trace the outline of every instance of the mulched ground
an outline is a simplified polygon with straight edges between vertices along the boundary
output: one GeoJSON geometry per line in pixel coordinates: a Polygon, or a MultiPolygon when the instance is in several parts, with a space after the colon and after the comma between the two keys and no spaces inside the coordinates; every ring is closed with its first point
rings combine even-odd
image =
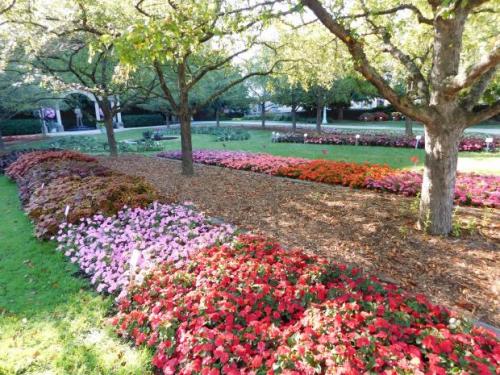
{"type": "Polygon", "coordinates": [[[500,215],[497,210],[461,208],[458,216],[464,220],[476,222],[471,231],[464,231],[461,238],[444,238],[425,235],[414,228],[415,216],[414,199],[394,195],[280,178],[254,173],[196,164],[194,177],[187,178],[181,175],[179,161],[131,155],[115,158],[101,157],[102,164],[124,173],[147,177],[168,199],[178,202],[190,201],[207,214],[249,230],[275,238],[288,247],[298,247],[327,256],[336,261],[355,265],[390,282],[394,282],[411,292],[426,294],[434,301],[459,311],[463,314],[500,326],[499,296],[500,292],[500,215]]]}

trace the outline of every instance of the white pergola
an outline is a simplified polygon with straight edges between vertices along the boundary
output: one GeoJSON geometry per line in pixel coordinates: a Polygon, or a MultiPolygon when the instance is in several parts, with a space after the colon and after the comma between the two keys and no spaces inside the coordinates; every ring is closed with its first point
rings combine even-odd
{"type": "MultiPolygon", "coordinates": [[[[94,103],[95,109],[95,117],[97,122],[101,121],[100,109],[98,102],[96,98],[92,93],[82,90],[73,90],[65,93],[63,98],[73,94],[78,94],[86,96],[90,100],[94,103]]],[[[59,132],[65,132],[64,127],[62,122],[60,106],[58,101],[55,106],[57,126],[59,132]]],[[[120,105],[119,96],[115,95],[109,98],[109,100],[111,107],[118,106],[120,105]]],[[[123,127],[121,112],[118,112],[113,118],[119,128],[123,127]]],[[[101,96],[98,100],[102,100],[101,96]]]]}

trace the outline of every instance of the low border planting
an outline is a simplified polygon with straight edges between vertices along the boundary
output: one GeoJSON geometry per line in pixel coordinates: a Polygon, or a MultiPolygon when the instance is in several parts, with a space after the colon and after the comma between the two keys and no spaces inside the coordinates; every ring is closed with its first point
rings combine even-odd
{"type": "MultiPolygon", "coordinates": [[[[213,165],[235,169],[266,173],[272,175],[299,179],[309,181],[343,185],[358,188],[374,189],[409,196],[416,196],[421,190],[422,173],[418,172],[411,172],[394,169],[387,166],[367,163],[363,164],[325,160],[312,160],[275,156],[267,154],[230,151],[198,150],[193,152],[193,160],[198,163],[213,165]]],[[[463,205],[483,206],[496,208],[500,207],[500,177],[458,173],[455,191],[455,203],[463,205]]],[[[174,159],[181,159],[182,154],[178,151],[168,151],[157,154],[158,157],[174,159]]]]}
{"type": "MultiPolygon", "coordinates": [[[[354,132],[341,132],[327,133],[323,134],[309,134],[305,137],[304,134],[293,133],[275,134],[272,139],[273,142],[284,143],[299,143],[329,145],[350,145],[373,146],[391,147],[414,148],[425,149],[425,141],[423,136],[419,141],[414,137],[409,137],[404,135],[390,134],[381,134],[362,132],[359,133],[359,139],[354,132]]],[[[462,138],[459,144],[459,151],[469,151],[478,152],[487,150],[487,144],[485,138],[467,136],[462,138]]],[[[493,138],[493,142],[489,145],[489,151],[494,151],[500,147],[500,138],[493,138]]]]}

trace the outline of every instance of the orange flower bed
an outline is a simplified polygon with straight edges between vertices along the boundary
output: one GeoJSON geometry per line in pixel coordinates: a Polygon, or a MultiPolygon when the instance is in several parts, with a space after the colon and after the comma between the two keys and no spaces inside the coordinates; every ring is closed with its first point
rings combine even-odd
{"type": "Polygon", "coordinates": [[[369,164],[359,164],[355,163],[320,160],[314,160],[308,163],[279,168],[277,175],[281,176],[331,184],[340,184],[346,186],[357,188],[364,187],[367,178],[378,179],[395,172],[396,170],[385,165],[369,164]]]}

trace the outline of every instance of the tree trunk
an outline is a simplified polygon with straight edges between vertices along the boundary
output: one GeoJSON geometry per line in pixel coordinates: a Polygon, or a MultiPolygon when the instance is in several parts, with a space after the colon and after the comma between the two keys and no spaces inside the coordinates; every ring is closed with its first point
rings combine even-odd
{"type": "Polygon", "coordinates": [[[170,114],[167,112],[164,113],[165,117],[165,124],[167,128],[170,128],[170,114]]]}
{"type": "Polygon", "coordinates": [[[296,116],[296,109],[297,109],[295,105],[292,105],[291,114],[292,112],[292,132],[296,132],[297,125],[296,116]]]}
{"type": "Polygon", "coordinates": [[[113,127],[113,117],[110,113],[108,114],[104,113],[105,117],[105,126],[107,137],[108,144],[110,152],[110,156],[115,157],[118,155],[118,149],[113,127]]]}
{"type": "Polygon", "coordinates": [[[216,108],[216,127],[220,127],[220,109],[218,105],[216,108]]]}
{"type": "Polygon", "coordinates": [[[324,108],[320,105],[317,105],[316,108],[316,130],[319,134],[321,131],[322,113],[322,108],[324,108]]]}
{"type": "Polygon", "coordinates": [[[405,132],[406,136],[411,137],[413,137],[413,122],[412,120],[409,116],[405,116],[405,132]]]}
{"type": "Polygon", "coordinates": [[[344,109],[341,105],[338,110],[338,119],[339,121],[343,121],[344,117],[344,109]]]}
{"type": "Polygon", "coordinates": [[[181,135],[181,140],[182,162],[182,174],[188,176],[192,176],[194,173],[192,151],[191,126],[191,116],[189,112],[187,101],[186,103],[181,104],[180,109],[179,116],[181,135]]]}
{"type": "Polygon", "coordinates": [[[420,228],[432,234],[443,235],[449,234],[452,228],[452,224],[454,193],[457,166],[458,152],[458,146],[462,130],[455,129],[449,130],[441,130],[438,134],[431,133],[426,127],[425,134],[425,164],[420,204],[419,223],[420,228]]]}
{"type": "Polygon", "coordinates": [[[1,127],[0,129],[0,151],[5,151],[6,149],[6,148],[3,138],[1,130],[1,127]]]}
{"type": "Polygon", "coordinates": [[[266,109],[265,102],[262,102],[261,105],[261,124],[262,128],[265,128],[266,116],[266,109]]]}

